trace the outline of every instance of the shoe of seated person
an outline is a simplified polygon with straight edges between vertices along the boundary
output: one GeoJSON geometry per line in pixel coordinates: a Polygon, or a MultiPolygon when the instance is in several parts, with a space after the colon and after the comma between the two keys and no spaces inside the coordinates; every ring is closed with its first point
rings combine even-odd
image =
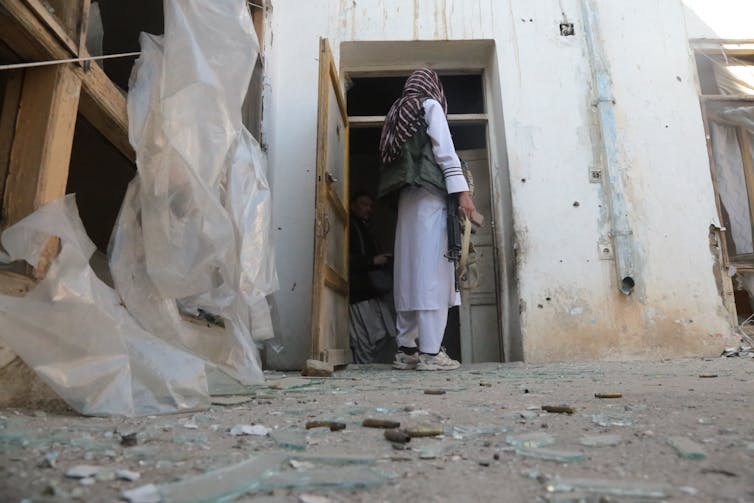
{"type": "Polygon", "coordinates": [[[416,370],[423,371],[451,370],[457,369],[462,365],[457,360],[451,359],[442,348],[437,355],[422,353],[419,356],[419,360],[416,367],[416,370]]]}
{"type": "Polygon", "coordinates": [[[416,369],[419,361],[419,353],[409,354],[399,350],[394,357],[393,368],[399,370],[412,370],[416,369]]]}

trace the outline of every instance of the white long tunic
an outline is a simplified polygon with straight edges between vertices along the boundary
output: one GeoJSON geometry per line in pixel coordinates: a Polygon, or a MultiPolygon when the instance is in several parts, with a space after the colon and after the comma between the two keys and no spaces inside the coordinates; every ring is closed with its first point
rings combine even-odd
{"type": "MultiPolygon", "coordinates": [[[[460,295],[455,291],[453,263],[446,258],[447,246],[446,195],[423,187],[406,187],[400,192],[395,247],[394,282],[395,305],[397,311],[431,310],[446,309],[450,306],[460,305],[460,295]]],[[[445,115],[441,106],[435,99],[428,99],[423,103],[427,125],[427,133],[432,142],[433,153],[444,175],[448,193],[467,192],[468,186],[460,168],[460,162],[456,154],[445,115]]]]}

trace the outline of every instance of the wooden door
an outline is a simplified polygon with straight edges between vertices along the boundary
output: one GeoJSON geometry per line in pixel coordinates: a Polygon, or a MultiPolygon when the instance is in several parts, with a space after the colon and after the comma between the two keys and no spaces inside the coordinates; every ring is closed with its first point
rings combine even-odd
{"type": "Polygon", "coordinates": [[[318,113],[315,216],[315,239],[312,299],[312,357],[338,366],[350,363],[351,357],[349,346],[348,259],[348,143],[349,134],[346,105],[338,75],[327,39],[320,39],[318,113]]]}
{"type": "Polygon", "coordinates": [[[489,168],[486,149],[458,151],[459,156],[467,162],[473,176],[475,188],[474,201],[478,211],[486,218],[485,224],[470,236],[475,249],[478,271],[478,284],[474,289],[461,289],[462,304],[459,313],[460,319],[461,356],[464,363],[478,362],[503,361],[503,349],[498,312],[498,300],[496,279],[494,238],[493,229],[491,225],[493,212],[490,190],[489,168]]]}

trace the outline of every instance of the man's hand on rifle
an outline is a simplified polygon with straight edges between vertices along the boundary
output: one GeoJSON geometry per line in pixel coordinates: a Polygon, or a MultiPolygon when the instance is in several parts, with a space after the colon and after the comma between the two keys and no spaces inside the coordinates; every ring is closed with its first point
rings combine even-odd
{"type": "Polygon", "coordinates": [[[471,220],[471,217],[475,210],[475,206],[469,193],[470,192],[461,192],[459,195],[459,206],[467,220],[471,220]]]}

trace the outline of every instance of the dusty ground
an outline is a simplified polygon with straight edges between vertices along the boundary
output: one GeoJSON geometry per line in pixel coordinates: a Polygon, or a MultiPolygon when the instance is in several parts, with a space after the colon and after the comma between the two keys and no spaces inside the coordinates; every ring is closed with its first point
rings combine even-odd
{"type": "Polygon", "coordinates": [[[350,368],[333,378],[300,380],[297,376],[270,372],[268,385],[252,389],[253,399],[243,404],[220,405],[192,414],[126,419],[80,417],[51,401],[41,410],[0,408],[0,493],[2,501],[115,501],[123,491],[152,483],[160,486],[164,500],[196,500],[220,487],[219,493],[249,490],[239,501],[299,502],[504,501],[638,501],[625,496],[600,496],[590,492],[556,493],[547,491],[561,479],[574,477],[622,481],[624,491],[641,490],[650,501],[754,501],[754,358],[720,359],[707,360],[536,365],[506,364],[471,366],[449,373],[398,372],[383,368],[350,368]],[[403,427],[431,424],[441,425],[446,434],[438,438],[415,438],[400,451],[384,439],[383,431],[360,426],[366,417],[398,420],[403,427]],[[546,447],[585,457],[566,463],[524,456],[508,443],[510,435],[542,431],[552,436],[555,443],[546,447]],[[676,436],[691,438],[704,451],[702,459],[684,459],[667,441],[676,436]],[[234,436],[228,431],[236,424],[259,424],[274,430],[269,436],[234,436]],[[616,446],[590,447],[579,444],[583,436],[615,434],[621,438],[616,446]],[[84,464],[99,467],[100,473],[84,482],[64,476],[67,469],[84,464]],[[345,421],[346,430],[305,429],[306,422],[316,418],[345,421]],[[564,404],[575,407],[573,415],[543,412],[541,406],[564,404]],[[139,472],[141,479],[129,482],[112,477],[119,468],[139,472]],[[121,435],[136,432],[137,445],[121,446],[121,435]],[[623,398],[601,399],[594,395],[603,392],[621,392],[623,398]],[[423,393],[427,389],[446,391],[438,396],[423,393]]]}

